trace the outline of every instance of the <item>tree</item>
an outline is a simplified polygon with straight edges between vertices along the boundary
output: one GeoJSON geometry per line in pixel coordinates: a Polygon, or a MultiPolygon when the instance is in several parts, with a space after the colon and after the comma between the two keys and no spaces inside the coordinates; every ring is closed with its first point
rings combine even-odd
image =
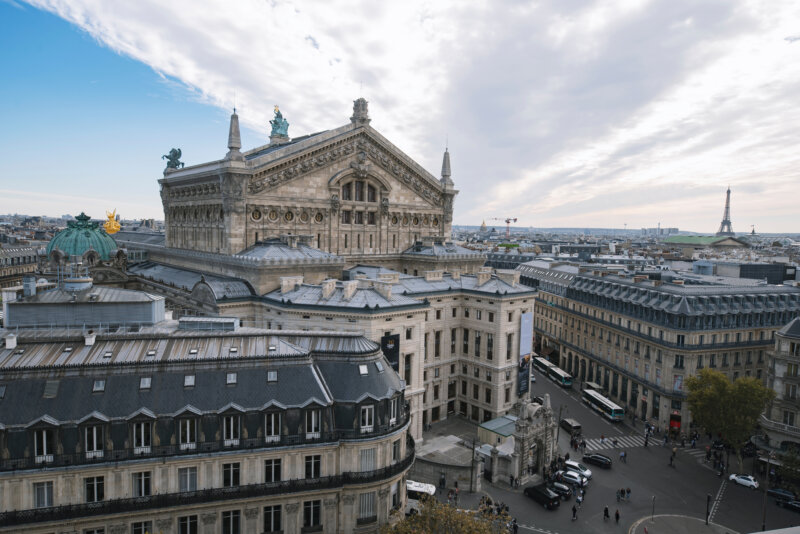
{"type": "Polygon", "coordinates": [[[741,448],[752,435],[758,420],[766,405],[775,395],[773,391],[763,386],[760,380],[752,377],[739,378],[732,383],[723,373],[710,369],[704,369],[696,376],[689,377],[686,381],[689,407],[694,421],[710,432],[721,435],[729,447],[733,448],[737,457],[740,471],[744,469],[741,453],[741,448]]]}
{"type": "Polygon", "coordinates": [[[506,526],[509,520],[508,514],[504,513],[498,516],[490,512],[483,513],[472,510],[459,510],[453,506],[442,503],[434,498],[427,498],[422,501],[420,512],[392,525],[385,525],[381,530],[381,534],[418,534],[425,533],[448,534],[498,534],[506,531],[506,526]]]}

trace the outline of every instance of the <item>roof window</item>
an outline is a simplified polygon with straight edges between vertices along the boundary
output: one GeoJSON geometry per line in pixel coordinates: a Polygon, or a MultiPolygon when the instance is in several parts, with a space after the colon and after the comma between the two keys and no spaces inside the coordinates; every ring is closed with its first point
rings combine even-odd
{"type": "Polygon", "coordinates": [[[193,375],[185,375],[184,378],[184,387],[194,387],[195,385],[195,375],[191,374],[193,375]]]}
{"type": "Polygon", "coordinates": [[[359,364],[359,371],[360,375],[367,375],[368,373],[368,366],[365,364],[359,364]]]}
{"type": "Polygon", "coordinates": [[[227,385],[235,385],[237,382],[237,373],[233,372],[234,373],[227,373],[226,382],[227,385]]]}
{"type": "Polygon", "coordinates": [[[92,392],[104,392],[105,390],[105,386],[106,382],[105,379],[99,379],[94,381],[92,392]]]}
{"type": "Polygon", "coordinates": [[[380,361],[376,361],[375,364],[376,367],[379,373],[385,372],[384,371],[384,367],[382,362],[380,361]]]}
{"type": "Polygon", "coordinates": [[[148,350],[146,354],[149,357],[151,357],[156,355],[156,350],[152,349],[150,350],[148,350]]]}
{"type": "Polygon", "coordinates": [[[238,347],[234,346],[233,346],[229,348],[230,353],[238,353],[238,347]]]}
{"type": "Polygon", "coordinates": [[[107,358],[111,358],[113,354],[113,352],[111,351],[105,351],[104,356],[102,357],[107,358]]]}
{"type": "Polygon", "coordinates": [[[198,350],[197,348],[193,348],[189,350],[189,354],[191,355],[195,355],[198,354],[198,350]]]}
{"type": "Polygon", "coordinates": [[[277,370],[271,370],[267,371],[267,381],[270,382],[277,382],[278,378],[278,374],[277,370]]]}
{"type": "Polygon", "coordinates": [[[59,380],[48,380],[45,385],[43,396],[43,398],[55,398],[57,394],[59,386],[59,380]]]}
{"type": "Polygon", "coordinates": [[[151,377],[141,377],[140,380],[140,384],[139,389],[142,390],[149,390],[151,386],[151,377]]]}
{"type": "Polygon", "coordinates": [[[74,347],[64,347],[63,350],[63,352],[69,353],[72,352],[73,348],[74,347]]]}
{"type": "Polygon", "coordinates": [[[269,352],[273,352],[277,350],[276,346],[274,345],[269,345],[268,350],[269,352]]]}
{"type": "Polygon", "coordinates": [[[17,350],[16,349],[15,354],[19,355],[24,354],[25,351],[26,350],[21,348],[17,350]]]}

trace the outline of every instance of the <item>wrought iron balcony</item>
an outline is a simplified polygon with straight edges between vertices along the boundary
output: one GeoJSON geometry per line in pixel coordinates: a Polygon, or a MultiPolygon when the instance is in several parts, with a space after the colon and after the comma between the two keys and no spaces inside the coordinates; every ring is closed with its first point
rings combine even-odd
{"type": "Polygon", "coordinates": [[[379,482],[403,473],[413,464],[415,457],[415,446],[410,436],[407,440],[406,457],[394,464],[377,470],[360,472],[348,472],[336,475],[311,479],[299,479],[276,482],[199,490],[190,492],[167,493],[141,497],[15,511],[0,512],[0,527],[11,526],[52,521],[71,520],[100,515],[136,512],[144,510],[152,511],[162,508],[210,503],[304,492],[335,489],[350,485],[379,482]]]}

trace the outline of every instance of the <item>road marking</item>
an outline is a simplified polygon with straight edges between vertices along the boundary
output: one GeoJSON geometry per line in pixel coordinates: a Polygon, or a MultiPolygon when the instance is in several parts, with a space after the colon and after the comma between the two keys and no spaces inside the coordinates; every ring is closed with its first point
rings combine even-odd
{"type": "Polygon", "coordinates": [[[617,438],[616,437],[617,445],[615,446],[611,438],[606,438],[602,440],[599,438],[594,438],[586,440],[587,447],[586,448],[591,451],[618,448],[627,448],[640,447],[644,446],[644,438],[640,436],[621,436],[617,438]]]}
{"type": "Polygon", "coordinates": [[[709,521],[713,521],[715,513],[718,509],[718,506],[721,501],[724,491],[726,487],[727,480],[723,479],[722,483],[712,504],[711,510],[709,516],[709,521]]]}
{"type": "Polygon", "coordinates": [[[528,530],[533,532],[537,532],[543,534],[559,534],[555,531],[544,529],[538,528],[534,526],[525,525],[521,524],[518,524],[519,528],[522,529],[528,530]]]}

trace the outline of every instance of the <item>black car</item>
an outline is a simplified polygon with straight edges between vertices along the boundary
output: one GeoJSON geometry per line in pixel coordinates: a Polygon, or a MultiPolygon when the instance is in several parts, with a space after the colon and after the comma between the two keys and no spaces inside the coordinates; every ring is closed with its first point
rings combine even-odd
{"type": "Polygon", "coordinates": [[[776,499],[776,503],[791,501],[796,501],[796,495],[792,491],[780,488],[771,488],[767,491],[767,495],[776,499]]]}
{"type": "Polygon", "coordinates": [[[607,456],[601,454],[595,453],[586,454],[582,457],[582,461],[585,463],[594,465],[605,468],[610,468],[612,465],[612,460],[607,456]]]}
{"type": "Polygon", "coordinates": [[[564,498],[564,500],[568,500],[573,494],[572,489],[567,485],[563,483],[559,482],[553,482],[548,485],[548,489],[564,498]]]}
{"type": "Polygon", "coordinates": [[[776,501],[776,505],[792,510],[796,512],[800,512],[800,501],[776,501]]]}
{"type": "Polygon", "coordinates": [[[536,486],[529,486],[524,489],[524,494],[543,506],[548,510],[552,510],[560,506],[561,497],[548,488],[543,484],[536,486]]]}

